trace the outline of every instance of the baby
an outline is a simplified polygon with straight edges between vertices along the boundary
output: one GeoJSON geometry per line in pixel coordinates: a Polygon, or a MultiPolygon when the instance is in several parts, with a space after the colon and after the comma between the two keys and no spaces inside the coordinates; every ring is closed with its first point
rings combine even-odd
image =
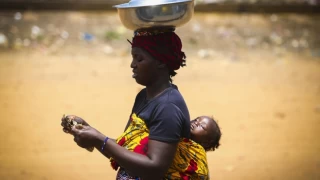
{"type": "Polygon", "coordinates": [[[190,126],[191,140],[192,140],[199,144],[207,151],[213,151],[217,148],[219,147],[220,143],[221,132],[219,126],[213,118],[206,116],[201,116],[191,121],[190,126]]]}

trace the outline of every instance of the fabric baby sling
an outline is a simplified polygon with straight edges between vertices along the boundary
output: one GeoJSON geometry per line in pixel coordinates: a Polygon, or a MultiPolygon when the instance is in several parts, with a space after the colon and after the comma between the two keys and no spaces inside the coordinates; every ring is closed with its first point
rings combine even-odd
{"type": "MultiPolygon", "coordinates": [[[[183,138],[179,141],[177,150],[173,161],[170,167],[164,177],[164,179],[171,180],[209,180],[209,175],[207,163],[206,153],[203,147],[195,142],[187,138],[183,138]]],[[[120,146],[124,147],[129,150],[141,154],[146,155],[148,144],[149,131],[144,121],[133,113],[130,119],[130,124],[126,130],[116,141],[120,146]]],[[[112,158],[110,158],[111,165],[114,170],[118,170],[119,166],[116,161],[112,158]]]]}

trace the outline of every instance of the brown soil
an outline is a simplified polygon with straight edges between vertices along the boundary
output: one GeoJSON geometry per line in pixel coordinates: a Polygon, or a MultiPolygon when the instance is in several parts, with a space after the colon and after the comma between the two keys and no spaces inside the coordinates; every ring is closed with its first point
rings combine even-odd
{"type": "MultiPolygon", "coordinates": [[[[189,107],[190,113],[193,118],[199,115],[213,115],[218,121],[222,129],[221,148],[208,154],[211,177],[217,180],[232,180],[236,179],[255,180],[281,180],[285,179],[298,180],[320,180],[320,143],[319,139],[320,123],[320,59],[305,53],[296,53],[292,50],[284,51],[280,55],[258,46],[254,52],[249,48],[225,46],[219,49],[219,45],[198,44],[198,46],[186,45],[186,52],[190,51],[187,67],[180,69],[174,81],[179,87],[189,107]],[[195,50],[203,47],[217,49],[206,57],[198,56],[195,50]],[[236,55],[224,53],[229,49],[236,49],[236,55]]],[[[72,136],[63,133],[60,126],[60,119],[64,113],[81,116],[100,131],[111,137],[116,137],[122,132],[129,115],[135,95],[142,87],[134,82],[129,64],[131,58],[125,49],[123,53],[106,54],[95,51],[101,47],[96,44],[90,45],[68,43],[55,53],[45,53],[41,48],[18,50],[5,50],[0,52],[0,116],[2,127],[0,134],[1,139],[0,154],[0,179],[7,180],[30,179],[34,180],[65,179],[73,180],[106,179],[114,179],[115,175],[107,160],[96,151],[90,153],[74,144],[72,136]]],[[[255,21],[249,21],[253,27],[258,22],[262,27],[261,17],[257,17],[255,21]]],[[[194,32],[180,30],[182,38],[194,32]]],[[[194,21],[201,22],[203,16],[198,15],[194,21]]],[[[218,21],[222,16],[212,15],[218,21]]],[[[234,15],[229,19],[237,20],[234,15]]]]}

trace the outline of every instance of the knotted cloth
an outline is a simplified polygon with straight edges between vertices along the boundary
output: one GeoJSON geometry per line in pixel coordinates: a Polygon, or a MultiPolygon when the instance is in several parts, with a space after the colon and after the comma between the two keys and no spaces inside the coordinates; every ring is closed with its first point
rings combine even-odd
{"type": "Polygon", "coordinates": [[[149,31],[143,30],[145,31],[135,31],[133,39],[131,43],[132,47],[137,47],[142,48],[152,55],[156,59],[166,64],[170,70],[177,70],[181,67],[185,66],[185,57],[186,59],[185,52],[181,51],[182,47],[182,43],[179,37],[174,31],[170,30],[152,30],[154,31],[148,30],[149,31]]]}

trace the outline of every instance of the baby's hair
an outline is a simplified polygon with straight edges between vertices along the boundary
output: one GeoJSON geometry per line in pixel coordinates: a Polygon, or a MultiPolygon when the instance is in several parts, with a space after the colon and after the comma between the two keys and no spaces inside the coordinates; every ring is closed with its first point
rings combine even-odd
{"type": "Polygon", "coordinates": [[[212,139],[212,141],[210,141],[210,145],[209,146],[206,150],[207,151],[213,151],[219,147],[220,145],[220,140],[222,133],[221,135],[221,131],[220,128],[218,124],[214,119],[212,115],[211,118],[215,124],[216,126],[215,133],[214,131],[211,135],[212,139]]]}

